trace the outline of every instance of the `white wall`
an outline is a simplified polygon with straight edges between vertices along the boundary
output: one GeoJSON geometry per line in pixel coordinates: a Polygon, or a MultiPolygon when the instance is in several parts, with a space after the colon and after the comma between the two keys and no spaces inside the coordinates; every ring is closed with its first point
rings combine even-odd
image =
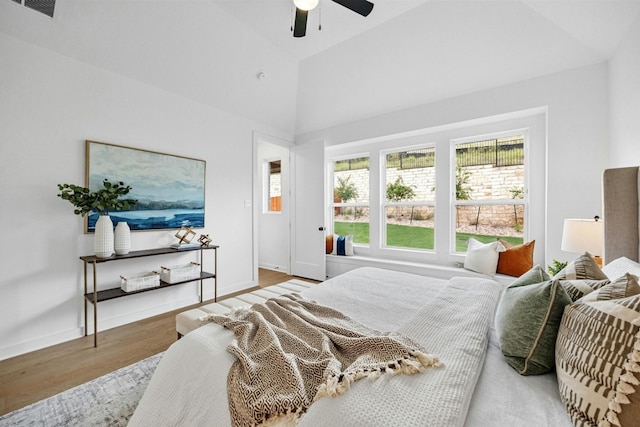
{"type": "MultiPolygon", "coordinates": [[[[608,108],[608,72],[606,63],[601,63],[474,93],[454,98],[297,136],[297,143],[324,140],[327,146],[444,125],[486,117],[541,107],[548,107],[547,142],[547,165],[533,164],[532,174],[545,174],[547,186],[546,248],[535,248],[545,252],[545,263],[549,264],[552,259],[566,260],[573,259],[575,255],[560,251],[563,219],[570,217],[588,218],[601,213],[600,186],[600,176],[607,164],[608,108]]],[[[317,109],[330,108],[330,105],[317,105],[317,109]]]]}
{"type": "MultiPolygon", "coordinates": [[[[287,139],[293,138],[269,126],[226,113],[4,35],[0,33],[0,49],[3,64],[0,68],[0,161],[2,245],[0,259],[0,359],[81,336],[82,317],[82,264],[77,257],[92,253],[92,235],[82,235],[82,220],[72,213],[73,206],[57,197],[57,182],[83,184],[85,171],[84,140],[88,139],[203,159],[207,162],[205,230],[219,246],[219,295],[253,285],[252,252],[252,209],[244,207],[244,200],[252,200],[252,140],[254,130],[287,139]]],[[[197,301],[196,284],[155,291],[99,304],[99,327],[103,329],[197,301]]],[[[118,274],[142,271],[164,264],[179,263],[180,259],[166,258],[143,261],[126,261],[100,266],[100,284],[107,287],[118,286],[118,274]]],[[[132,233],[132,250],[165,246],[172,242],[175,231],[132,233]]],[[[213,297],[212,280],[205,283],[205,298],[213,297]]],[[[211,269],[212,260],[206,259],[205,268],[211,269]]]]}
{"type": "MultiPolygon", "coordinates": [[[[99,1],[66,0],[57,2],[53,19],[11,1],[0,1],[0,32],[92,65],[171,92],[230,113],[274,126],[290,133],[294,132],[296,106],[297,62],[257,33],[243,20],[230,15],[220,1],[99,1]],[[266,79],[256,79],[259,71],[266,72],[266,79]]],[[[282,33],[289,34],[285,25],[282,33]]]]}
{"type": "Polygon", "coordinates": [[[640,165],[640,20],[638,18],[610,61],[609,67],[610,79],[610,167],[616,167],[635,166],[640,165]]]}
{"type": "MultiPolygon", "coordinates": [[[[301,62],[298,78],[296,133],[305,133],[352,122],[363,118],[386,115],[398,110],[415,107],[466,94],[561,71],[602,62],[607,59],[580,43],[579,38],[569,36],[565,30],[549,21],[545,15],[525,1],[427,1],[410,11],[306,59],[301,62]]],[[[587,7],[579,12],[587,14],[594,11],[587,7]]]]}

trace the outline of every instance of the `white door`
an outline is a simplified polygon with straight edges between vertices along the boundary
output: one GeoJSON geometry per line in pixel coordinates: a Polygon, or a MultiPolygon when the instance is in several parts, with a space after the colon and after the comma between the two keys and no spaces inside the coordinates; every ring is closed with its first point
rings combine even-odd
{"type": "Polygon", "coordinates": [[[292,254],[291,266],[293,275],[299,276],[322,281],[326,279],[325,246],[324,204],[323,200],[325,175],[324,170],[324,145],[321,141],[293,147],[291,151],[292,155],[291,163],[292,171],[292,179],[290,185],[292,193],[292,242],[291,246],[292,254]]]}

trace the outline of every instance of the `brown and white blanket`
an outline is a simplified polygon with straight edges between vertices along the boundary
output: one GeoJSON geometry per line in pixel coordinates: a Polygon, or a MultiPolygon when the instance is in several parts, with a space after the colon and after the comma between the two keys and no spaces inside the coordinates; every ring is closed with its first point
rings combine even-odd
{"type": "Polygon", "coordinates": [[[382,333],[359,323],[338,311],[293,294],[271,299],[262,304],[254,304],[250,309],[237,311],[226,316],[211,315],[210,319],[234,332],[235,338],[226,349],[237,358],[228,373],[227,386],[230,413],[233,426],[271,425],[287,420],[294,422],[316,400],[325,396],[335,397],[347,391],[353,382],[365,377],[378,377],[382,374],[416,374],[430,367],[439,366],[438,359],[424,351],[421,346],[399,333],[382,333]]]}

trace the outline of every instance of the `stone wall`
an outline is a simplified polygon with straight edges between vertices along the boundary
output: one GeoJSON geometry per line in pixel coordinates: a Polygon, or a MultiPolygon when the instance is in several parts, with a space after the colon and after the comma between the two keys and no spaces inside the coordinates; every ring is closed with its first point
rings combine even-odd
{"type": "MultiPolygon", "coordinates": [[[[470,200],[513,200],[512,189],[523,190],[524,184],[524,165],[496,167],[491,165],[461,167],[462,175],[468,175],[467,181],[462,186],[470,196],[470,200]]],[[[523,205],[508,204],[493,206],[464,206],[459,207],[457,214],[457,220],[459,227],[465,229],[471,227],[483,226],[494,227],[514,227],[518,232],[523,224],[523,205]]],[[[435,201],[435,167],[399,170],[394,168],[387,169],[387,182],[393,183],[398,176],[402,176],[405,185],[410,186],[415,192],[414,201],[435,201]]],[[[369,203],[369,171],[365,169],[334,172],[334,185],[338,186],[338,177],[344,179],[349,178],[349,182],[354,183],[358,191],[358,198],[348,202],[369,203]]],[[[411,209],[407,210],[393,210],[388,212],[388,218],[398,216],[398,220],[409,219],[411,209]],[[394,216],[393,211],[403,212],[394,216]]],[[[431,209],[413,209],[414,215],[418,215],[420,219],[432,216],[431,209]]]]}

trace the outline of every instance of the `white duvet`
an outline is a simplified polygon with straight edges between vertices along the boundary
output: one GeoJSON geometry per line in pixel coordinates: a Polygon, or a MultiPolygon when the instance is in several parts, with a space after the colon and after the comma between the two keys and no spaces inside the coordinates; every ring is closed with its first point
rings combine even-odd
{"type": "MultiPolygon", "coordinates": [[[[299,426],[514,426],[561,426],[570,424],[560,402],[554,376],[521,377],[503,361],[494,343],[488,346],[494,312],[503,286],[490,279],[456,278],[446,281],[416,275],[373,268],[362,268],[344,274],[302,292],[302,296],[341,311],[359,322],[381,331],[397,330],[422,344],[427,351],[438,356],[444,365],[413,376],[383,376],[377,380],[363,379],[353,384],[348,392],[338,398],[324,398],[314,403],[300,420],[299,426]],[[487,347],[489,358],[483,371],[487,347]],[[509,392],[509,386],[518,393],[509,392]]],[[[215,324],[208,324],[186,335],[166,352],[130,422],[129,426],[230,426],[225,377],[234,359],[225,349],[233,333],[215,324]]]]}

